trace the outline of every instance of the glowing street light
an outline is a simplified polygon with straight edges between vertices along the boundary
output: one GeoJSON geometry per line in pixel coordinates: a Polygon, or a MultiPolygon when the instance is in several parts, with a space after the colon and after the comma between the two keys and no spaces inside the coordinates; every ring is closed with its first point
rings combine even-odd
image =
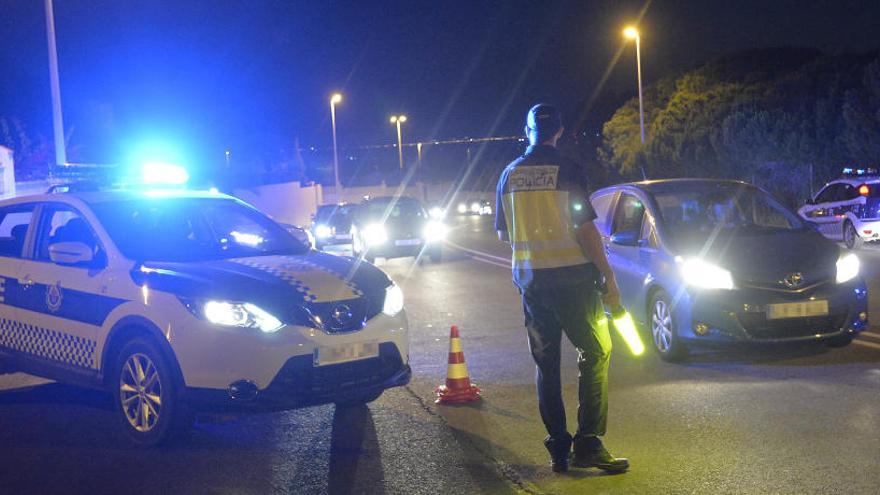
{"type": "Polygon", "coordinates": [[[334,189],[337,203],[341,202],[341,186],[339,174],[336,127],[336,113],[335,108],[342,100],[342,95],[339,93],[335,93],[330,97],[331,118],[333,155],[335,187],[334,189]]]}
{"type": "Polygon", "coordinates": [[[392,124],[396,124],[397,132],[398,143],[399,159],[399,164],[401,171],[404,167],[403,163],[402,148],[402,141],[401,124],[407,121],[407,117],[404,115],[395,116],[390,117],[390,121],[392,124]]]}
{"type": "Polygon", "coordinates": [[[640,50],[640,35],[638,30],[634,26],[630,26],[624,29],[623,33],[626,38],[629,39],[635,40],[637,59],[637,73],[638,85],[639,107],[640,126],[641,136],[641,143],[645,144],[645,131],[643,107],[643,101],[641,75],[640,50]]]}

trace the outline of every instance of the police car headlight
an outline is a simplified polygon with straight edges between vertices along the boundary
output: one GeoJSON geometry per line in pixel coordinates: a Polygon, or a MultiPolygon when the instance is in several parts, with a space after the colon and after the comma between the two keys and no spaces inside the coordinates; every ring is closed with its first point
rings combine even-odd
{"type": "Polygon", "coordinates": [[[427,223],[424,229],[424,235],[425,239],[429,242],[434,242],[441,241],[446,238],[447,233],[447,229],[446,225],[441,222],[432,221],[427,223]]]}
{"type": "Polygon", "coordinates": [[[681,260],[679,257],[680,270],[685,283],[693,287],[708,289],[733,289],[734,285],[731,272],[715,265],[696,258],[681,260]]]}
{"type": "Polygon", "coordinates": [[[860,262],[856,254],[848,253],[839,258],[836,264],[837,273],[836,278],[837,283],[844,283],[853,279],[860,273],[860,262]]]}
{"type": "Polygon", "coordinates": [[[394,316],[402,310],[404,305],[404,298],[402,290],[395,284],[393,284],[386,289],[385,299],[383,307],[383,313],[389,316],[394,316]]]}
{"type": "Polygon", "coordinates": [[[384,226],[380,224],[372,224],[365,227],[363,231],[363,238],[365,243],[369,246],[374,246],[384,244],[388,239],[388,235],[384,226]]]}
{"type": "Polygon", "coordinates": [[[332,230],[329,226],[321,224],[323,225],[317,225],[315,229],[315,233],[316,237],[321,239],[330,237],[332,234],[332,230]]]}
{"type": "Polygon", "coordinates": [[[251,303],[236,303],[212,300],[204,303],[203,312],[205,319],[214,324],[233,327],[257,328],[266,333],[273,333],[282,328],[283,323],[274,316],[251,303]]]}

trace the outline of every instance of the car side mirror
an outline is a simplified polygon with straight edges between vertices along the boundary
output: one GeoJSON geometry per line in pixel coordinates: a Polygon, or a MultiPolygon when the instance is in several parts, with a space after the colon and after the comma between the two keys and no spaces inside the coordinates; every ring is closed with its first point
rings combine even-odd
{"type": "Polygon", "coordinates": [[[61,265],[78,265],[91,263],[94,258],[92,249],[84,243],[80,242],[60,242],[49,245],[49,257],[52,262],[61,265]]]}
{"type": "Polygon", "coordinates": [[[639,233],[635,231],[621,231],[611,235],[610,241],[615,244],[619,245],[628,246],[637,246],[639,239],[639,233]]]}

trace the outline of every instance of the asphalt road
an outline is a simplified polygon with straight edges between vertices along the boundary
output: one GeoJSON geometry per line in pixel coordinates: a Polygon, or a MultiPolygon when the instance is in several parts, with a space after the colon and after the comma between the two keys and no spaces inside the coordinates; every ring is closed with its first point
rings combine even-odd
{"type": "MultiPolygon", "coordinates": [[[[113,426],[106,396],[56,384],[44,384],[19,373],[0,378],[0,493],[82,492],[117,493],[553,493],[877,493],[880,480],[880,334],[871,332],[843,350],[811,346],[702,352],[680,365],[663,363],[652,354],[636,359],[627,355],[624,344],[615,340],[610,383],[610,421],[606,444],[614,453],[631,458],[632,471],[612,477],[593,470],[575,470],[560,476],[549,471],[533,386],[534,367],[528,352],[519,297],[510,282],[507,247],[496,240],[489,221],[469,217],[459,223],[451,239],[444,263],[415,263],[408,258],[377,263],[404,287],[412,334],[411,359],[415,377],[408,387],[390,390],[368,407],[337,411],[331,406],[199,424],[190,437],[168,448],[139,450],[129,447],[113,426]],[[451,407],[433,405],[433,390],[445,377],[449,325],[459,325],[470,377],[483,389],[483,400],[475,405],[451,407]]],[[[880,316],[880,250],[869,249],[860,254],[873,291],[871,312],[880,316]]],[[[564,356],[564,388],[571,419],[575,416],[577,375],[574,350],[567,346],[564,356]]]]}

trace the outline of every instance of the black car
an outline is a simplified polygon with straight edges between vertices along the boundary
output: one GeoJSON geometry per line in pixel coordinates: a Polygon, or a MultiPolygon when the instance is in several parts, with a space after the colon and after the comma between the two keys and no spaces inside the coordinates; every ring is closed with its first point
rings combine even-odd
{"type": "Polygon", "coordinates": [[[411,197],[377,197],[364,201],[359,207],[354,217],[352,232],[352,242],[354,255],[372,262],[378,257],[389,258],[428,255],[432,261],[439,262],[442,256],[442,242],[446,235],[447,227],[441,221],[430,218],[421,201],[411,197]]]}
{"type": "Polygon", "coordinates": [[[332,245],[346,245],[352,243],[352,238],[351,231],[352,221],[357,205],[343,203],[341,204],[330,204],[320,205],[312,220],[312,231],[315,241],[315,249],[322,250],[325,246],[332,245]]]}

